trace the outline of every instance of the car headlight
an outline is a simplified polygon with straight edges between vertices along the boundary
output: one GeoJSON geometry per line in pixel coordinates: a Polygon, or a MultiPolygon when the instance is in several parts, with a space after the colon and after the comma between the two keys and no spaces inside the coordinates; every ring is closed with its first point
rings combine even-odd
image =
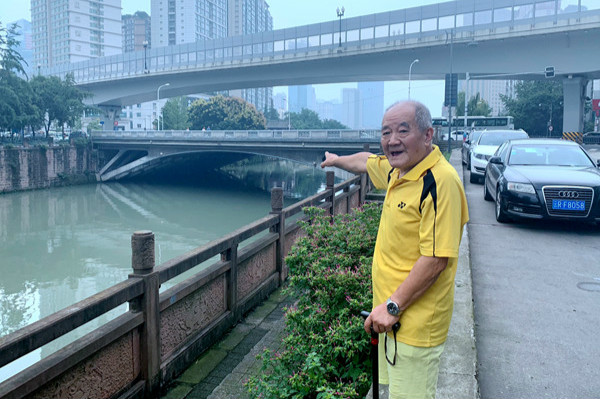
{"type": "Polygon", "coordinates": [[[491,155],[484,154],[480,153],[474,153],[475,158],[488,161],[491,157],[491,155]]]}
{"type": "Polygon", "coordinates": [[[522,183],[508,182],[507,185],[508,190],[523,193],[531,194],[535,194],[535,190],[533,186],[533,185],[526,183],[522,183]]]}

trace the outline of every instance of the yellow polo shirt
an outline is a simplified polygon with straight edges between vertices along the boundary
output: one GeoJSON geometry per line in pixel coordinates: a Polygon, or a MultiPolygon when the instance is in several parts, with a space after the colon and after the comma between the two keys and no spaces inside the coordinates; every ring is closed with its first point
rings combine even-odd
{"type": "Polygon", "coordinates": [[[374,307],[386,301],[405,279],[420,256],[449,257],[448,265],[433,285],[400,316],[401,327],[397,335],[397,340],[413,346],[432,347],[445,343],[453,310],[454,280],[463,228],[468,220],[468,208],[462,183],[454,167],[447,162],[437,146],[434,150],[410,171],[400,178],[397,170],[392,168],[385,156],[372,155],[367,162],[367,170],[374,185],[379,189],[387,189],[375,247],[372,270],[374,307]]]}

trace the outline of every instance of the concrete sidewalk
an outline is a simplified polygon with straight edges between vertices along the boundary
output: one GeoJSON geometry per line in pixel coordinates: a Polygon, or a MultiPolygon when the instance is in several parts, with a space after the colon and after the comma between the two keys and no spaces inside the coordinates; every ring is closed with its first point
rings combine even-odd
{"type": "MultiPolygon", "coordinates": [[[[293,302],[278,290],[252,312],[217,344],[203,355],[184,373],[174,382],[169,390],[161,397],[172,399],[248,399],[249,395],[243,385],[250,376],[260,375],[261,362],[255,358],[266,348],[277,351],[282,344],[285,323],[283,308],[293,302]]],[[[469,251],[467,228],[465,228],[461,245],[455,285],[455,301],[453,317],[446,346],[441,361],[437,395],[437,399],[478,399],[478,385],[475,377],[476,369],[476,359],[469,251]]],[[[462,176],[460,150],[454,150],[450,160],[462,176]]]]}

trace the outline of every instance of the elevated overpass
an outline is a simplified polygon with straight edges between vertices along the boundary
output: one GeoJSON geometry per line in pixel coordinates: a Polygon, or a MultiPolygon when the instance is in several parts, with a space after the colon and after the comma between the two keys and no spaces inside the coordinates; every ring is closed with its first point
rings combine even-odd
{"type": "Polygon", "coordinates": [[[371,150],[375,152],[379,149],[380,132],[376,130],[294,130],[278,131],[266,130],[236,131],[97,131],[92,134],[93,146],[102,153],[106,162],[96,176],[99,181],[107,181],[129,178],[190,160],[197,161],[206,168],[214,168],[256,155],[288,159],[317,166],[321,162],[325,149],[341,154],[349,154],[363,150],[365,145],[369,145],[371,150]]]}
{"type": "Polygon", "coordinates": [[[205,92],[243,88],[375,80],[407,80],[410,63],[417,57],[421,61],[411,76],[414,80],[441,79],[451,70],[464,79],[469,72],[470,79],[545,79],[544,70],[548,65],[555,68],[555,79],[563,81],[564,91],[564,130],[582,132],[584,89],[588,80],[600,78],[600,55],[596,50],[600,33],[600,2],[584,0],[458,0],[443,3],[351,18],[333,21],[261,33],[151,49],[147,52],[129,53],[46,69],[42,73],[63,76],[71,72],[80,87],[91,92],[90,103],[105,108],[109,122],[124,106],[156,99],[158,87],[168,82],[169,86],[161,90],[161,98],[205,92]]]}

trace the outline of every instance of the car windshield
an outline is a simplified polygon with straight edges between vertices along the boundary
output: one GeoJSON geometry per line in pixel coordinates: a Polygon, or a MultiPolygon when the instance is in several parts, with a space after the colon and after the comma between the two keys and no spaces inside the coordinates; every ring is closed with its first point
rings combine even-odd
{"type": "Polygon", "coordinates": [[[473,143],[475,143],[478,139],[482,133],[482,131],[475,131],[471,133],[470,141],[473,143]]]}
{"type": "Polygon", "coordinates": [[[505,142],[505,141],[515,139],[528,138],[527,133],[520,131],[515,131],[511,132],[487,132],[480,137],[478,144],[479,145],[499,146],[505,142]]]}
{"type": "Polygon", "coordinates": [[[513,145],[510,152],[510,156],[508,162],[511,165],[544,165],[567,166],[594,166],[592,162],[579,146],[552,145],[529,145],[513,145]]]}

